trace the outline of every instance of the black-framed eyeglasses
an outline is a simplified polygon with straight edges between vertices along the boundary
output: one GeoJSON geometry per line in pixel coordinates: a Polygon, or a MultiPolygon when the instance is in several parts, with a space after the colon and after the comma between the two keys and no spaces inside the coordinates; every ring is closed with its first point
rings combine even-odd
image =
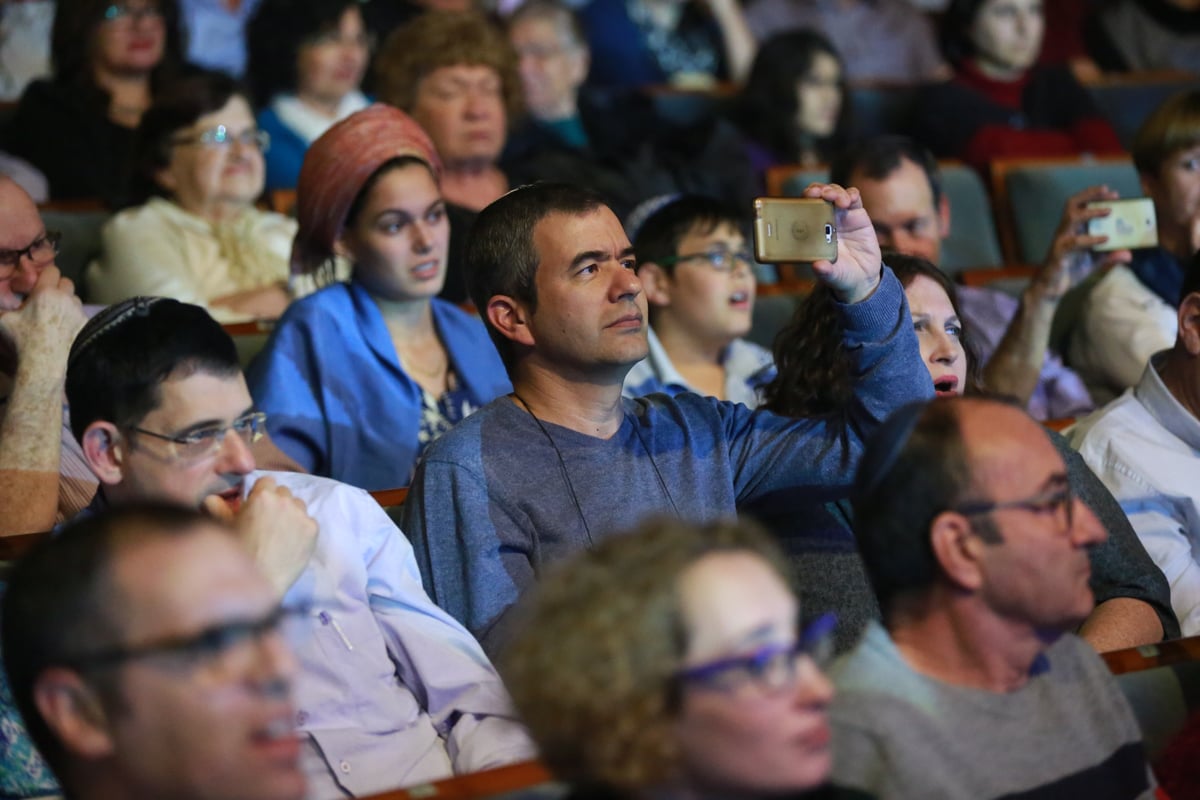
{"type": "Polygon", "coordinates": [[[157,4],[152,3],[140,5],[119,2],[108,6],[104,11],[103,20],[111,22],[126,20],[136,22],[146,18],[158,18],[162,16],[162,11],[157,4]]]}
{"type": "Polygon", "coordinates": [[[709,251],[665,257],[658,261],[664,266],[669,266],[691,260],[703,260],[713,269],[718,272],[725,273],[734,271],[739,262],[748,269],[752,269],[756,261],[752,253],[747,248],[736,250],[715,249],[709,251]]]}
{"type": "Polygon", "coordinates": [[[1066,530],[1071,530],[1073,522],[1074,493],[1068,480],[1064,477],[1061,482],[1030,497],[1008,501],[982,501],[965,503],[951,509],[966,516],[982,515],[1005,509],[1020,509],[1040,514],[1058,513],[1060,509],[1065,509],[1064,517],[1066,530]]]}
{"type": "Polygon", "coordinates": [[[219,659],[244,645],[259,641],[265,636],[306,618],[310,613],[310,607],[305,605],[290,607],[277,606],[265,615],[256,619],[233,620],[208,627],[194,634],[168,637],[140,644],[113,647],[62,659],[63,665],[83,669],[97,669],[116,666],[130,661],[158,657],[170,657],[190,665],[198,665],[219,659]]]}
{"type": "Polygon", "coordinates": [[[248,146],[253,146],[263,152],[268,151],[270,146],[270,136],[268,132],[255,128],[251,128],[236,134],[229,131],[225,125],[219,125],[194,135],[175,137],[171,139],[171,143],[177,145],[198,145],[215,148],[227,148],[235,142],[248,146]]]}
{"type": "Polygon", "coordinates": [[[733,691],[750,682],[761,688],[774,691],[790,686],[795,682],[797,665],[802,658],[810,658],[819,670],[828,664],[833,654],[833,633],[836,626],[836,615],[827,612],[807,626],[795,642],[767,644],[750,653],[728,657],[684,668],[674,673],[677,680],[723,691],[733,691]]]}
{"type": "Polygon", "coordinates": [[[244,415],[233,421],[229,426],[205,428],[175,436],[164,434],[130,425],[127,430],[167,442],[170,456],[180,459],[197,460],[214,454],[219,451],[229,430],[234,432],[249,446],[261,439],[265,431],[266,416],[265,412],[256,411],[244,415]]]}
{"type": "Polygon", "coordinates": [[[35,266],[44,266],[54,259],[59,251],[62,234],[54,231],[46,231],[26,247],[18,250],[0,250],[0,279],[6,278],[18,269],[22,258],[28,257],[35,266]]]}

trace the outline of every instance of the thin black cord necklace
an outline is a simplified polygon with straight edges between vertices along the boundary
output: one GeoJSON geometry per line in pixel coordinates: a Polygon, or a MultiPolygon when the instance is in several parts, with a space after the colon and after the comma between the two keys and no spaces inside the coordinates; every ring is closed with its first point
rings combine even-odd
{"type": "MultiPolygon", "coordinates": [[[[562,454],[554,439],[539,417],[532,410],[528,402],[514,390],[511,396],[518,401],[536,424],[555,452],[560,468],[560,473],[582,524],[589,545],[594,544],[589,526],[574,488],[562,454]]],[[[634,424],[634,431],[654,471],[660,490],[670,506],[676,519],[683,519],[652,454],[648,447],[638,426],[634,424]]]]}

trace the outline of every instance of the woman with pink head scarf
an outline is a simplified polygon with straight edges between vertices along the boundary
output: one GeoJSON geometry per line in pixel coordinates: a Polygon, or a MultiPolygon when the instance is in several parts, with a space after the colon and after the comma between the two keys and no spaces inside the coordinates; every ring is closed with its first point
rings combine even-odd
{"type": "Polygon", "coordinates": [[[511,388],[499,357],[478,318],[437,297],[446,275],[449,226],[439,184],[442,165],[427,135],[410,117],[393,107],[376,104],[339,122],[316,140],[306,154],[298,185],[298,230],[291,255],[292,271],[327,286],[290,307],[248,375],[255,403],[268,414],[268,430],[279,447],[310,471],[371,490],[406,486],[424,446],[465,416],[511,388]],[[335,282],[337,260],[351,263],[351,279],[343,284],[335,282]]]}

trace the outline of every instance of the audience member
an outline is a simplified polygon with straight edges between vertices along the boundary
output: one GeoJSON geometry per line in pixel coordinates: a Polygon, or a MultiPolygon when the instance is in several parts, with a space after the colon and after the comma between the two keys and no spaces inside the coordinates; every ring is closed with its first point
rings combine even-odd
{"type": "Polygon", "coordinates": [[[1088,17],[1084,26],[1084,37],[1089,54],[1102,69],[1113,72],[1172,70],[1200,73],[1200,7],[1190,0],[1104,0],[1088,17]]]}
{"type": "Polygon", "coordinates": [[[747,525],[721,521],[697,527],[670,519],[646,523],[633,533],[608,539],[549,574],[526,604],[523,629],[507,653],[503,673],[551,771],[582,791],[610,797],[843,797],[832,790],[809,792],[824,782],[832,763],[826,714],[832,691],[819,666],[828,649],[818,632],[798,630],[799,609],[780,552],[765,536],[747,525]]]}
{"type": "Polygon", "coordinates": [[[1169,581],[1173,605],[1185,636],[1200,634],[1200,565],[1193,549],[1200,534],[1200,496],[1194,479],[1200,466],[1200,403],[1196,389],[1200,386],[1200,260],[1192,260],[1178,309],[1178,333],[1173,347],[1153,355],[1136,385],[1110,404],[1079,423],[1071,432],[1071,441],[1121,503],[1146,548],[1169,581]]]}
{"type": "Polygon", "coordinates": [[[174,74],[182,58],[176,0],[58,0],[52,36],[53,79],[31,82],[4,130],[3,149],[32,163],[48,178],[52,200],[97,199],[114,206],[122,198],[134,146],[134,133],[157,88],[174,74]]]}
{"type": "Polygon", "coordinates": [[[784,489],[812,497],[836,496],[846,487],[863,435],[896,405],[931,393],[928,380],[907,368],[918,352],[899,285],[882,264],[873,231],[855,190],[815,184],[806,193],[835,203],[839,246],[837,262],[816,262],[814,272],[835,290],[860,384],[850,408],[850,431],[843,445],[828,447],[818,421],[784,419],[689,393],[622,401],[622,383],[630,368],[647,355],[646,303],[633,249],[618,220],[597,196],[567,184],[542,184],[513,191],[481,213],[471,238],[467,266],[472,295],[507,368],[515,391],[490,403],[432,444],[418,468],[404,508],[404,528],[412,538],[424,580],[434,600],[497,650],[507,637],[502,614],[543,568],[657,512],[694,521],[732,515],[738,506],[762,494],[784,489]]]}
{"type": "Polygon", "coordinates": [[[647,199],[678,192],[720,196],[748,205],[758,192],[742,140],[734,128],[713,112],[678,122],[658,113],[652,96],[637,90],[584,85],[590,54],[579,16],[559,0],[530,0],[518,8],[507,21],[509,36],[517,55],[528,113],[510,134],[500,165],[515,185],[543,180],[575,183],[600,193],[621,218],[647,199]]]}
{"type": "MultiPolygon", "coordinates": [[[[1071,197],[1064,209],[1060,225],[1042,267],[1021,293],[1020,299],[990,288],[959,287],[958,298],[975,337],[978,361],[991,391],[1017,398],[1036,419],[1070,417],[1089,411],[1095,406],[1080,377],[1062,365],[1060,357],[1049,351],[1052,322],[1061,299],[1081,270],[1097,259],[1087,250],[1102,240],[1086,235],[1086,219],[1102,216],[1105,212],[1086,208],[1089,201],[1116,198],[1116,193],[1097,186],[1071,197]]],[[[880,136],[844,150],[832,165],[831,180],[858,187],[882,246],[939,264],[942,240],[949,234],[952,221],[949,200],[942,188],[937,163],[925,149],[906,137],[880,136]]],[[[1130,255],[1126,250],[1104,256],[1107,265],[1130,255]]]]}
{"type": "Polygon", "coordinates": [[[683,87],[706,88],[721,80],[739,82],[744,79],[754,58],[756,44],[738,0],[589,0],[579,8],[592,56],[589,81],[596,86],[632,88],[668,83],[683,87]]]}
{"type": "Polygon", "coordinates": [[[134,195],[139,205],[119,213],[103,226],[103,255],[87,269],[89,297],[107,304],[141,294],[155,294],[204,305],[222,320],[279,317],[289,302],[287,257],[296,228],[293,220],[275,213],[259,211],[254,204],[263,189],[263,152],[269,140],[257,127],[248,100],[230,77],[220,73],[197,73],[173,82],[157,99],[139,127],[134,195]]]}
{"type": "Polygon", "coordinates": [[[639,259],[638,277],[644,288],[649,311],[648,356],[630,369],[625,378],[623,395],[633,398],[656,392],[671,394],[692,392],[757,407],[761,388],[774,377],[775,372],[770,352],[743,338],[750,330],[755,298],[754,258],[741,231],[742,220],[733,209],[716,200],[692,195],[673,199],[649,216],[634,235],[634,247],[639,259]]]}
{"type": "Polygon", "coordinates": [[[194,65],[228,74],[236,78],[241,78],[246,70],[247,54],[247,24],[254,14],[261,0],[179,0],[182,21],[187,43],[187,60],[194,65]]]}
{"type": "Polygon", "coordinates": [[[8,178],[19,185],[37,204],[49,202],[49,185],[45,176],[35,167],[24,160],[0,151],[0,175],[8,178]]]}
{"type": "Polygon", "coordinates": [[[276,800],[305,797],[305,778],[299,767],[291,689],[296,663],[285,644],[278,625],[290,612],[279,607],[277,595],[230,530],[199,513],[164,506],[138,506],[88,517],[43,542],[14,568],[3,606],[3,659],[21,714],[38,749],[50,764],[69,798],[159,797],[276,800]]]}
{"type": "Polygon", "coordinates": [[[410,545],[378,504],[364,492],[314,475],[257,472],[248,444],[262,434],[264,414],[254,411],[232,341],[202,308],[159,298],[134,298],[92,319],[74,343],[67,380],[72,426],[102,486],[93,510],[148,500],[177,502],[231,519],[291,610],[310,606],[292,642],[301,667],[296,683],[297,724],[302,734],[301,757],[311,799],[363,795],[526,759],[534,754],[523,729],[512,718],[509,699],[487,658],[466,630],[430,602],[423,589],[410,545]]]}
{"type": "Polygon", "coordinates": [[[0,424],[0,535],[49,530],[57,520],[74,514],[89,502],[96,486],[64,421],[63,390],[69,347],[85,318],[71,280],[62,277],[55,264],[59,235],[46,229],[32,200],[17,184],[0,176],[0,378],[5,396],[0,424]]]}
{"type": "Polygon", "coordinates": [[[405,113],[378,103],[341,121],[315,142],[304,162],[299,195],[299,230],[293,253],[293,268],[311,274],[326,269],[338,251],[353,263],[351,282],[331,285],[291,306],[249,372],[249,386],[259,408],[267,413],[272,437],[307,470],[370,490],[408,486],[415,463],[427,445],[463,418],[511,388],[499,357],[479,319],[436,297],[446,272],[449,225],[438,187],[440,164],[429,138],[405,113]]]}
{"type": "Polygon", "coordinates": [[[1176,313],[1186,264],[1200,246],[1200,90],[1190,90],[1171,97],[1148,117],[1134,138],[1133,157],[1145,194],[1153,200],[1156,212],[1158,247],[1135,250],[1128,266],[1120,266],[1084,284],[1078,291],[1079,312],[1067,348],[1068,362],[1082,374],[1098,401],[1105,402],[1137,383],[1152,354],[1174,345],[1177,329],[1176,313]]]}
{"type": "Polygon", "coordinates": [[[10,103],[18,100],[28,84],[34,80],[51,75],[51,33],[55,12],[55,0],[26,0],[22,2],[9,2],[0,6],[0,102],[10,103]]]}
{"type": "MultiPolygon", "coordinates": [[[[1171,611],[1169,587],[1141,544],[1118,503],[1061,435],[1047,432],[1065,464],[1072,491],[1093,511],[1108,533],[1107,540],[1090,551],[1096,607],[1078,632],[1099,651],[1145,645],[1178,635],[1179,626],[1171,611]]],[[[845,500],[798,508],[794,499],[785,495],[746,509],[769,524],[797,563],[804,606],[815,615],[833,609],[841,620],[836,643],[845,647],[878,612],[861,567],[853,532],[853,512],[845,500]],[[801,535],[796,535],[796,518],[807,520],[801,535]]],[[[854,388],[832,298],[826,290],[818,289],[803,303],[789,326],[776,339],[779,378],[767,387],[765,407],[777,413],[829,420],[834,435],[841,428],[845,405],[853,399],[854,388]]],[[[886,258],[905,290],[927,377],[940,397],[975,394],[989,387],[983,382],[973,344],[973,331],[961,313],[954,284],[925,259],[891,254],[886,258]]]]}
{"type": "Polygon", "coordinates": [[[908,85],[947,78],[951,73],[939,54],[933,28],[928,18],[904,0],[754,0],[747,8],[746,17],[751,30],[761,42],[775,35],[798,29],[809,29],[827,36],[843,60],[850,81],[908,85]]]}
{"type": "Polygon", "coordinates": [[[372,36],[365,28],[360,3],[355,0],[264,0],[249,27],[249,80],[258,103],[265,106],[258,116],[258,126],[271,137],[271,146],[266,155],[266,189],[295,188],[307,148],[334,123],[367,106],[368,100],[359,88],[367,68],[372,36]]]}
{"type": "Polygon", "coordinates": [[[758,175],[777,164],[798,164],[809,168],[828,162],[834,146],[845,142],[849,134],[845,71],[841,59],[827,38],[813,30],[796,30],[775,35],[766,41],[759,50],[747,81],[734,106],[734,119],[745,136],[753,167],[758,175]]]}
{"type": "Polygon", "coordinates": [[[1042,0],[953,0],[943,19],[943,51],[955,70],[954,80],[927,87],[917,99],[915,124],[916,137],[939,157],[957,157],[984,171],[993,159],[1035,156],[1068,156],[1082,153],[1115,154],[1123,151],[1114,129],[1101,116],[1087,91],[1079,84],[1066,64],[1042,66],[1036,64],[1045,31],[1042,0]]]}
{"type": "Polygon", "coordinates": [[[379,99],[409,113],[432,139],[445,167],[441,189],[447,201],[476,212],[509,190],[508,180],[497,163],[505,142],[507,125],[519,117],[522,109],[520,81],[515,53],[502,31],[481,14],[438,12],[421,15],[392,34],[383,45],[374,65],[379,99]]]}
{"type": "Polygon", "coordinates": [[[854,498],[855,534],[883,613],[883,627],[874,622],[854,650],[830,670],[837,690],[831,709],[835,781],[886,798],[1058,796],[1153,799],[1155,791],[1136,719],[1110,671],[1093,650],[1069,632],[1093,610],[1088,551],[1105,539],[1105,531],[1089,508],[1074,496],[1062,460],[1040,427],[1017,408],[995,401],[939,398],[928,404],[914,404],[890,418],[869,443],[859,469],[854,498]]]}

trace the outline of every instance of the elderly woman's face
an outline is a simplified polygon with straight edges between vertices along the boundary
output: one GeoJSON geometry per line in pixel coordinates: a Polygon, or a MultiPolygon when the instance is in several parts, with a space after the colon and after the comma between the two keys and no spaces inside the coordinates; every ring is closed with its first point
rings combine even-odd
{"type": "Polygon", "coordinates": [[[156,0],[117,0],[107,10],[104,18],[99,24],[94,35],[93,65],[96,69],[115,74],[143,73],[151,70],[161,62],[165,52],[166,30],[164,20],[156,0]]]}
{"type": "Polygon", "coordinates": [[[173,143],[169,164],[156,175],[158,182],[181,207],[202,217],[215,206],[250,208],[261,193],[264,185],[264,163],[262,149],[256,138],[259,134],[255,119],[246,100],[235,94],[221,109],[202,116],[192,125],[177,132],[171,139],[173,143]]]}
{"type": "Polygon", "coordinates": [[[490,66],[460,64],[435,69],[419,81],[411,114],[432,139],[440,156],[448,166],[477,164],[486,165],[496,162],[505,143],[506,116],[501,76],[490,66]]]}
{"type": "Polygon", "coordinates": [[[444,202],[429,169],[421,163],[412,163],[388,170],[376,180],[366,197],[354,222],[342,235],[338,249],[354,261],[354,276],[371,294],[388,300],[397,301],[435,297],[441,290],[445,276],[450,228],[444,202]]]}
{"type": "MultiPolygon", "coordinates": [[[[704,681],[686,679],[676,728],[682,751],[683,779],[700,789],[730,793],[781,794],[813,788],[825,781],[831,766],[830,735],[826,713],[833,689],[811,659],[802,655],[794,663],[794,673],[774,677],[773,686],[742,668],[727,669],[704,681]]],[[[710,554],[693,564],[680,578],[680,607],[690,639],[684,669],[796,645],[798,609],[795,597],[773,569],[755,553],[733,551],[710,554]]]]}

